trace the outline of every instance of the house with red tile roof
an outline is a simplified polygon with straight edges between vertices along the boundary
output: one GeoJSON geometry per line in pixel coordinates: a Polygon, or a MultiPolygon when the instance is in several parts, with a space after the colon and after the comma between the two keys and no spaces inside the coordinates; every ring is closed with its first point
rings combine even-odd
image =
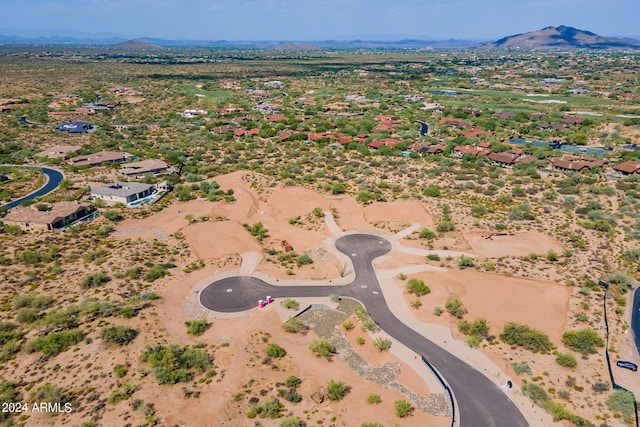
{"type": "Polygon", "coordinates": [[[640,161],[634,160],[629,160],[624,162],[615,165],[611,168],[626,175],[636,174],[640,174],[640,161]]]}
{"type": "Polygon", "coordinates": [[[288,117],[282,114],[277,114],[275,115],[269,115],[265,116],[265,119],[270,122],[274,123],[275,122],[287,121],[289,120],[288,117]]]}
{"type": "Polygon", "coordinates": [[[469,145],[459,146],[454,147],[453,152],[454,157],[462,157],[466,154],[470,154],[474,156],[490,154],[490,149],[486,148],[477,147],[469,145]]]}
{"type": "Polygon", "coordinates": [[[562,170],[569,171],[582,172],[589,169],[603,166],[606,162],[603,160],[586,157],[584,158],[579,158],[571,156],[565,156],[561,158],[555,158],[551,159],[551,163],[553,167],[562,170]]]}

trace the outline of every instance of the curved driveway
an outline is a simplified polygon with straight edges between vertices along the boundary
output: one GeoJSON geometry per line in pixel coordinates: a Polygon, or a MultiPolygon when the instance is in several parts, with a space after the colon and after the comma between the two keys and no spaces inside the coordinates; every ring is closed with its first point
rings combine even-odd
{"type": "Polygon", "coordinates": [[[207,286],[200,294],[200,302],[206,308],[221,312],[234,312],[247,310],[256,307],[257,301],[269,295],[276,298],[327,296],[331,293],[359,300],[384,331],[417,353],[424,356],[445,378],[452,390],[458,405],[461,426],[486,427],[523,427],[528,425],[522,414],[502,390],[490,380],[472,367],[408,327],[395,317],[388,307],[383,295],[372,264],[372,260],[391,251],[391,243],[382,237],[366,234],[353,234],[341,237],[336,242],[336,248],[351,258],[356,276],[354,281],[346,285],[324,286],[274,286],[252,276],[239,276],[222,279],[207,286]]]}
{"type": "Polygon", "coordinates": [[[24,168],[41,169],[43,173],[47,176],[47,182],[39,189],[27,195],[12,201],[4,205],[0,206],[2,208],[10,209],[20,205],[24,201],[47,195],[57,189],[64,177],[62,173],[58,170],[44,167],[22,166],[17,167],[24,168]]]}

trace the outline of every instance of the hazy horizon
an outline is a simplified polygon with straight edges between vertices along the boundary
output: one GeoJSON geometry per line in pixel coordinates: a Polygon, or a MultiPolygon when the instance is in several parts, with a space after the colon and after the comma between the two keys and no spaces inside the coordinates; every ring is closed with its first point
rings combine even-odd
{"type": "Polygon", "coordinates": [[[330,0],[320,1],[298,0],[22,0],[3,5],[3,12],[0,18],[0,34],[37,37],[57,32],[78,33],[87,36],[137,38],[145,37],[178,40],[281,41],[345,40],[356,39],[399,40],[405,38],[440,40],[452,39],[493,40],[550,26],[566,25],[605,36],[626,37],[640,34],[640,26],[636,18],[640,13],[640,3],[636,0],[611,0],[605,3],[600,0],[514,0],[507,4],[500,0],[404,0],[393,2],[377,0],[330,0]],[[23,21],[17,20],[17,16],[29,17],[23,21]]]}

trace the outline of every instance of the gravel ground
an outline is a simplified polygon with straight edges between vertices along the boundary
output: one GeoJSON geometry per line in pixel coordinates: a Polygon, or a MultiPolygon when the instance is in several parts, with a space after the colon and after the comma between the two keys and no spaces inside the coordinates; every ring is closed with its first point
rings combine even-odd
{"type": "Polygon", "coordinates": [[[320,337],[330,342],[336,349],[337,355],[354,371],[368,380],[384,387],[397,390],[410,400],[419,410],[437,416],[447,416],[451,414],[446,397],[442,394],[433,394],[426,397],[413,392],[397,381],[400,371],[401,362],[387,363],[377,368],[371,365],[356,352],[347,338],[342,334],[340,326],[351,314],[356,307],[361,305],[352,299],[342,299],[335,310],[328,308],[313,308],[302,314],[299,319],[320,337]]]}

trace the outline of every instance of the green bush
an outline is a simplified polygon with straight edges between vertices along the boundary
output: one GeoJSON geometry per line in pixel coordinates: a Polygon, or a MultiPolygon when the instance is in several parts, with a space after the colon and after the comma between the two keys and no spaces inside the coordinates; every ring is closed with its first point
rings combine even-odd
{"type": "Polygon", "coordinates": [[[455,227],[454,222],[451,220],[444,220],[439,222],[438,222],[436,226],[436,231],[441,233],[453,231],[455,227]]]}
{"type": "Polygon", "coordinates": [[[432,231],[429,229],[425,228],[421,230],[419,234],[419,238],[424,239],[432,240],[432,239],[436,238],[436,234],[432,231]]]}
{"type": "Polygon", "coordinates": [[[407,281],[406,288],[409,293],[414,294],[419,297],[430,293],[430,288],[421,280],[414,278],[412,278],[407,281]]]}
{"type": "Polygon", "coordinates": [[[106,273],[105,271],[99,271],[99,272],[85,276],[80,282],[79,284],[82,289],[85,289],[93,287],[97,287],[101,285],[110,281],[110,277],[106,273]]]}
{"type": "Polygon", "coordinates": [[[539,330],[529,327],[528,325],[520,324],[513,322],[509,322],[504,325],[503,333],[499,335],[501,339],[508,344],[521,346],[532,351],[550,351],[554,348],[547,334],[539,330]]]}
{"type": "Polygon", "coordinates": [[[280,417],[284,407],[277,399],[273,398],[267,398],[261,405],[258,403],[254,403],[250,404],[249,408],[249,412],[247,414],[247,418],[254,418],[259,415],[262,418],[267,418],[276,419],[280,417]]]}
{"type": "Polygon", "coordinates": [[[113,221],[117,221],[120,217],[118,211],[112,210],[108,210],[103,212],[103,216],[109,220],[113,221]]]}
{"type": "Polygon", "coordinates": [[[462,318],[468,311],[459,299],[448,299],[445,305],[446,310],[452,315],[458,318],[462,318]]]}
{"type": "Polygon", "coordinates": [[[206,319],[202,319],[198,320],[185,322],[187,328],[187,333],[191,335],[198,336],[202,335],[210,326],[206,319]]]}
{"type": "Polygon", "coordinates": [[[559,353],[556,358],[556,363],[562,366],[566,367],[573,368],[577,366],[577,361],[574,355],[573,354],[567,353],[559,353]]]}
{"type": "Polygon", "coordinates": [[[391,347],[392,343],[392,341],[388,339],[385,339],[381,337],[380,337],[375,340],[374,341],[374,346],[380,351],[386,351],[391,347]]]}
{"type": "Polygon", "coordinates": [[[296,388],[302,383],[301,379],[297,377],[292,375],[293,376],[289,376],[285,381],[285,386],[291,388],[296,388]]]}
{"type": "Polygon", "coordinates": [[[144,280],[148,282],[152,282],[165,276],[166,275],[166,271],[164,267],[159,265],[156,265],[152,267],[145,273],[144,278],[144,280]]]}
{"type": "Polygon", "coordinates": [[[127,373],[127,368],[125,365],[119,364],[115,366],[114,367],[114,374],[115,374],[117,378],[123,378],[127,373]]]}
{"type": "Polygon", "coordinates": [[[463,257],[465,256],[461,257],[458,263],[458,266],[463,267],[474,267],[475,265],[473,259],[469,257],[463,257]]]}
{"type": "Polygon", "coordinates": [[[30,353],[38,351],[47,356],[54,356],[66,350],[71,346],[81,341],[84,337],[84,333],[78,329],[71,329],[73,330],[55,332],[37,338],[29,342],[26,346],[26,351],[30,353]]]}
{"type": "Polygon", "coordinates": [[[293,317],[288,320],[282,324],[282,328],[285,332],[294,333],[299,333],[304,331],[308,328],[302,323],[302,321],[296,317],[293,317]]]}
{"type": "Polygon", "coordinates": [[[32,393],[32,397],[34,401],[51,403],[60,403],[63,408],[65,403],[68,403],[69,399],[66,395],[65,391],[60,387],[56,385],[49,383],[45,383],[39,387],[32,393]]]}
{"type": "Polygon", "coordinates": [[[329,396],[330,401],[338,401],[344,398],[346,392],[346,388],[344,382],[340,381],[337,382],[333,380],[329,380],[327,387],[327,391],[329,396]]]}
{"type": "Polygon", "coordinates": [[[273,343],[268,345],[265,351],[267,355],[267,356],[271,357],[280,358],[284,357],[286,354],[286,350],[277,344],[273,343]]]}
{"type": "Polygon", "coordinates": [[[434,315],[439,316],[441,315],[443,311],[441,307],[436,306],[435,308],[434,306],[433,313],[434,315]]]}
{"type": "Polygon", "coordinates": [[[299,308],[299,302],[293,299],[289,298],[288,298],[281,302],[281,303],[285,308],[294,310],[298,310],[299,308]]]}
{"type": "Polygon", "coordinates": [[[316,356],[326,358],[324,359],[330,360],[334,352],[335,354],[335,347],[331,343],[327,341],[322,339],[316,338],[310,343],[309,348],[316,356]]]}
{"type": "Polygon", "coordinates": [[[635,411],[634,400],[634,395],[627,391],[618,389],[613,391],[607,400],[607,405],[610,410],[621,413],[626,421],[630,421],[634,417],[635,411]]]}
{"type": "Polygon", "coordinates": [[[32,323],[39,319],[39,310],[34,308],[26,308],[19,311],[16,316],[16,320],[21,323],[32,323]]]}
{"type": "Polygon", "coordinates": [[[133,341],[138,335],[138,331],[133,328],[126,326],[114,326],[116,325],[103,328],[100,335],[103,340],[109,342],[121,345],[126,345],[133,341]]]}
{"type": "Polygon", "coordinates": [[[367,402],[370,404],[378,404],[382,402],[380,395],[373,393],[372,393],[367,396],[367,402]]]}
{"type": "Polygon", "coordinates": [[[530,367],[527,362],[523,362],[521,363],[513,363],[512,366],[513,369],[516,374],[517,375],[521,375],[527,373],[527,374],[531,374],[532,372],[530,367]]]}
{"type": "Polygon", "coordinates": [[[16,309],[29,307],[39,309],[44,309],[48,307],[53,303],[53,299],[49,297],[45,296],[30,294],[23,295],[18,295],[13,298],[14,306],[16,309]]]}
{"type": "Polygon", "coordinates": [[[283,419],[278,426],[279,427],[303,427],[305,424],[299,418],[295,417],[291,417],[289,418],[283,419]]]}
{"type": "Polygon", "coordinates": [[[403,399],[394,402],[394,407],[395,415],[398,417],[403,418],[407,417],[412,414],[414,408],[413,407],[409,402],[403,399]]]}
{"type": "Polygon", "coordinates": [[[203,373],[211,366],[212,362],[211,356],[200,348],[186,347],[181,347],[177,345],[172,345],[168,347],[161,345],[149,346],[141,353],[141,361],[150,363],[157,380],[159,384],[172,384],[191,381],[193,375],[192,371],[203,373]]]}
{"type": "Polygon", "coordinates": [[[588,328],[578,331],[568,331],[564,333],[562,339],[564,344],[573,350],[583,354],[594,354],[598,351],[594,347],[604,347],[604,340],[592,329],[588,328]]]}
{"type": "Polygon", "coordinates": [[[296,263],[298,267],[305,265],[308,265],[313,263],[313,261],[309,255],[307,254],[302,254],[296,258],[296,263]]]}

